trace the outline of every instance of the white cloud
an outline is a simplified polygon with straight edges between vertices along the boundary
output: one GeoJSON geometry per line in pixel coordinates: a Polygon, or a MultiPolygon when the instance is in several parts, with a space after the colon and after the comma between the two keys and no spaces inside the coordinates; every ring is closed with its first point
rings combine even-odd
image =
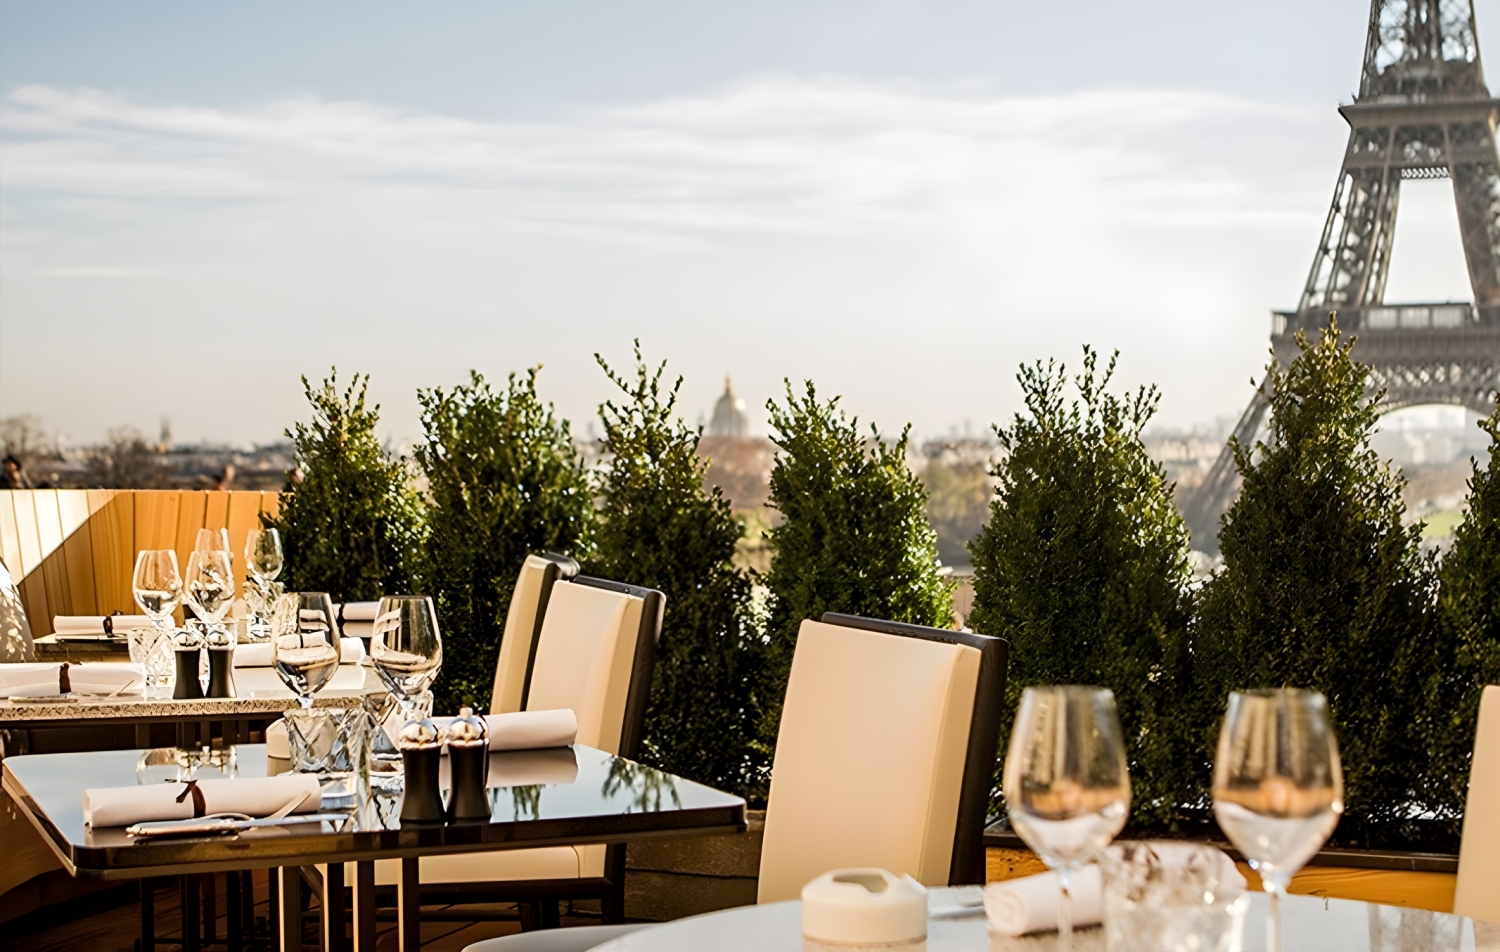
{"type": "Polygon", "coordinates": [[[707,405],[722,371],[733,369],[746,392],[768,394],[779,377],[813,375],[867,417],[934,430],[963,419],[990,421],[1014,406],[1013,366],[1025,358],[1076,355],[1079,343],[1123,347],[1126,372],[1164,385],[1168,413],[1183,421],[1237,411],[1265,349],[1269,307],[1294,303],[1328,199],[1345,132],[1337,118],[1204,92],[1114,88],[1051,97],[997,97],[828,77],[769,76],[720,91],[530,123],[492,122],[301,98],[238,110],[149,106],[90,90],[18,89],[0,109],[0,255],[7,277],[0,312],[0,412],[37,411],[82,434],[119,423],[107,411],[152,420],[194,380],[208,380],[204,354],[234,354],[230,378],[275,377],[274,395],[180,408],[179,432],[265,437],[300,411],[294,373],[315,373],[333,361],[375,371],[397,433],[416,431],[411,387],[452,381],[469,364],[496,374],[545,359],[552,393],[566,413],[582,418],[605,392],[590,353],[620,353],[633,335],[689,375],[688,406],[707,405]],[[72,364],[112,360],[120,341],[152,334],[176,381],[141,385],[105,412],[86,394],[37,399],[65,354],[72,364]],[[141,274],[124,293],[119,283],[64,279],[141,274]]]}

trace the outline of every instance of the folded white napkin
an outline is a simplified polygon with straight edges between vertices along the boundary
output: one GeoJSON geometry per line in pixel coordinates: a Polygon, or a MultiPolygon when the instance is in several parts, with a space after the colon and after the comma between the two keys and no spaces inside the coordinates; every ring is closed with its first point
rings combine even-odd
{"type": "MultiPolygon", "coordinates": [[[[576,715],[572,709],[529,711],[484,716],[488,731],[490,751],[523,750],[571,746],[576,740],[578,727],[576,715]]],[[[445,729],[455,718],[443,717],[432,719],[445,729]]]]}
{"type": "Polygon", "coordinates": [[[292,813],[316,812],[322,804],[317,776],[310,774],[287,774],[278,777],[197,781],[196,785],[203,798],[202,811],[196,810],[195,797],[179,782],[84,790],[84,824],[94,827],[111,827],[143,822],[189,818],[219,813],[241,813],[256,818],[265,817],[300,799],[292,813]]]}
{"type": "MultiPolygon", "coordinates": [[[[992,932],[1013,936],[1056,930],[1060,891],[1056,872],[1048,872],[1027,877],[989,884],[984,890],[984,903],[992,932]]],[[[1102,880],[1097,864],[1090,864],[1074,875],[1071,893],[1074,927],[1094,926],[1102,921],[1102,880]]],[[[1220,851],[1220,884],[1230,891],[1243,891],[1247,883],[1230,857],[1220,851]]],[[[1166,862],[1186,862],[1193,844],[1153,843],[1153,849],[1166,862]]]]}
{"type": "MultiPolygon", "coordinates": [[[[71,692],[82,695],[108,695],[119,691],[119,696],[141,696],[144,692],[145,674],[143,665],[121,662],[96,662],[89,664],[67,664],[67,679],[71,692]]],[[[20,663],[16,664],[0,664],[0,696],[13,697],[32,697],[53,696],[62,694],[62,663],[20,663]]]]}
{"type": "MultiPolygon", "coordinates": [[[[272,643],[266,642],[237,645],[234,651],[233,663],[235,667],[272,667],[272,643]]],[[[341,664],[356,664],[365,657],[364,643],[358,638],[341,638],[341,664]]]]}
{"type": "Polygon", "coordinates": [[[135,628],[147,628],[152,625],[149,616],[141,615],[114,615],[110,616],[53,616],[53,632],[62,635],[91,634],[103,634],[105,630],[105,619],[109,619],[112,631],[121,632],[135,628]]]}
{"type": "Polygon", "coordinates": [[[345,603],[341,605],[335,605],[336,615],[341,609],[344,622],[354,621],[367,622],[373,622],[378,615],[379,601],[373,601],[345,603]]]}

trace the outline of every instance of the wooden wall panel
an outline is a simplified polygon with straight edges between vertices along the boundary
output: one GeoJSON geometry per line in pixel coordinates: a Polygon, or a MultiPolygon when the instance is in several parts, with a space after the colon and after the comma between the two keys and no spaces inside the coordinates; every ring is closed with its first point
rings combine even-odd
{"type": "Polygon", "coordinates": [[[279,515],[280,497],[280,492],[267,491],[261,494],[261,513],[265,516],[273,519],[279,515]]]}
{"type": "Polygon", "coordinates": [[[18,589],[34,638],[53,633],[53,629],[51,621],[52,615],[48,601],[42,572],[38,571],[29,574],[19,582],[18,589]]]}
{"type": "Polygon", "coordinates": [[[18,581],[24,577],[13,499],[15,492],[10,490],[0,491],[0,558],[14,579],[18,581]]]}
{"type": "Polygon", "coordinates": [[[234,556],[233,562],[236,592],[242,592],[247,573],[244,552],[249,531],[260,526],[259,516],[262,494],[257,491],[234,491],[229,494],[228,519],[229,543],[234,556]]]}
{"type": "Polygon", "coordinates": [[[60,512],[56,489],[33,490],[32,497],[36,513],[40,550],[42,557],[41,571],[48,597],[49,609],[53,615],[75,614],[71,610],[72,601],[62,545],[63,538],[60,512]]]}
{"type": "Polygon", "coordinates": [[[188,557],[195,548],[197,531],[205,527],[207,493],[200,491],[187,491],[180,494],[176,542],[175,546],[180,570],[185,570],[188,557]]]}
{"type": "Polygon", "coordinates": [[[41,555],[33,490],[22,490],[12,492],[16,520],[21,561],[19,576],[26,576],[41,565],[41,555]]]}
{"type": "Polygon", "coordinates": [[[89,521],[90,539],[94,568],[96,608],[99,613],[136,612],[131,586],[135,552],[135,501],[133,493],[120,493],[108,496],[96,495],[91,491],[90,504],[101,503],[89,521]]]}
{"type": "Polygon", "coordinates": [[[57,494],[63,540],[62,546],[69,591],[69,614],[82,615],[97,614],[93,572],[93,564],[90,540],[91,532],[88,526],[89,510],[87,490],[58,490],[57,494]]]}
{"type": "Polygon", "coordinates": [[[178,509],[181,494],[173,491],[137,491],[132,494],[135,507],[134,548],[131,554],[133,563],[134,553],[141,550],[168,549],[176,546],[178,509]]]}

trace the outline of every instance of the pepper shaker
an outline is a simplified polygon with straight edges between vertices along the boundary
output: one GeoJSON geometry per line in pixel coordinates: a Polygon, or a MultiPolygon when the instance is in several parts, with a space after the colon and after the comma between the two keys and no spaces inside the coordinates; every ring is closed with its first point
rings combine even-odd
{"type": "Polygon", "coordinates": [[[209,630],[206,638],[209,662],[209,681],[206,695],[211,698],[232,698],[236,696],[233,675],[233,654],[237,640],[234,634],[223,628],[209,630]]]}
{"type": "Polygon", "coordinates": [[[439,771],[443,733],[431,719],[408,720],[401,729],[398,744],[402,752],[404,771],[404,795],[400,816],[401,823],[441,823],[445,816],[439,785],[439,771]]]}
{"type": "Polygon", "coordinates": [[[202,641],[202,635],[190,626],[175,631],[172,636],[172,645],[175,656],[175,679],[173,699],[200,699],[204,697],[200,676],[202,641]]]}
{"type": "Polygon", "coordinates": [[[448,727],[448,745],[451,781],[447,815],[451,821],[488,820],[491,814],[486,788],[489,757],[489,745],[487,724],[482,717],[476,716],[471,707],[463,707],[458,718],[448,727]]]}

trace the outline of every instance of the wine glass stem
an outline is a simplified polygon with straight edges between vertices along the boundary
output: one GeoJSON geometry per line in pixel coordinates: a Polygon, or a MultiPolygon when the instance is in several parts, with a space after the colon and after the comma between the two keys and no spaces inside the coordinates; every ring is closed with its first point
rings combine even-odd
{"type": "Polygon", "coordinates": [[[1058,911],[1058,940],[1057,949],[1061,952],[1071,952],[1072,946],[1072,940],[1073,920],[1071,902],[1071,871],[1063,870],[1058,873],[1060,891],[1058,911]]]}
{"type": "Polygon", "coordinates": [[[1267,881],[1265,887],[1268,897],[1268,913],[1266,931],[1266,946],[1267,952],[1281,952],[1282,946],[1281,891],[1281,885],[1267,881]]]}

